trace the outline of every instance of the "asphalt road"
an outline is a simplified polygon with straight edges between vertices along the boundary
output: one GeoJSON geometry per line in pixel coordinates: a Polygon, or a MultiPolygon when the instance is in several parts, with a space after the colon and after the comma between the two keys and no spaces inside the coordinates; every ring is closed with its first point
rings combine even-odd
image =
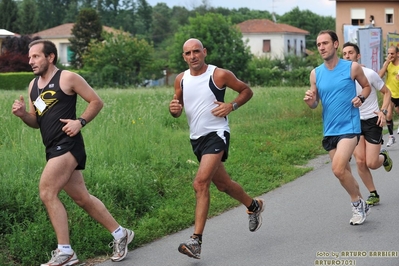
{"type": "MultiPolygon", "coordinates": [[[[248,230],[248,221],[244,206],[240,206],[208,220],[205,230],[200,261],[180,254],[177,250],[179,243],[188,239],[193,231],[193,227],[163,238],[129,252],[124,261],[115,263],[109,260],[96,265],[103,266],[117,265],[122,266],[248,266],[252,265],[285,266],[340,265],[375,266],[399,266],[399,260],[399,142],[388,148],[394,163],[392,171],[388,173],[382,168],[372,171],[376,187],[381,199],[380,204],[373,207],[365,223],[357,226],[350,226],[351,210],[350,199],[333,174],[328,156],[323,156],[311,162],[316,169],[294,181],[261,196],[265,199],[266,207],[263,216],[263,225],[258,231],[253,233],[248,230]]],[[[354,160],[351,161],[352,170],[359,183],[364,198],[368,198],[368,192],[357,174],[354,160]]]]}

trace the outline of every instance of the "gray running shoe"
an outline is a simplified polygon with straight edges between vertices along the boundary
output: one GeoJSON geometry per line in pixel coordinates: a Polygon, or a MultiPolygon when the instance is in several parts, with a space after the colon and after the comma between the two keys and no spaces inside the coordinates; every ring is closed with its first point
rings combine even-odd
{"type": "Polygon", "coordinates": [[[384,159],[385,157],[383,164],[384,167],[387,172],[391,171],[393,164],[392,160],[389,155],[388,151],[384,149],[381,149],[380,154],[384,155],[384,159]]]}
{"type": "Polygon", "coordinates": [[[354,206],[352,202],[352,209],[353,215],[351,219],[350,220],[350,224],[353,225],[359,225],[363,223],[366,219],[367,215],[370,211],[370,209],[367,203],[362,199],[360,199],[360,202],[358,206],[354,206]]]}
{"type": "Polygon", "coordinates": [[[252,232],[254,232],[260,228],[262,224],[262,218],[261,214],[264,210],[264,205],[265,207],[264,200],[260,198],[257,199],[255,199],[258,203],[259,204],[259,208],[257,211],[253,212],[251,212],[247,210],[249,221],[249,230],[252,232]]]}
{"type": "Polygon", "coordinates": [[[119,261],[123,260],[126,256],[128,252],[128,244],[131,243],[134,238],[134,234],[133,230],[125,229],[125,236],[118,240],[115,240],[109,244],[109,248],[113,248],[113,254],[111,258],[112,261],[119,261]]]}
{"type": "Polygon", "coordinates": [[[178,250],[179,252],[188,256],[196,259],[200,259],[201,248],[201,244],[198,237],[194,236],[191,236],[189,240],[179,245],[178,250]]]}
{"type": "Polygon", "coordinates": [[[41,264],[41,266],[69,266],[76,265],[80,262],[79,261],[75,253],[69,254],[64,253],[57,249],[51,252],[52,257],[51,257],[50,261],[44,264],[41,264]]]}

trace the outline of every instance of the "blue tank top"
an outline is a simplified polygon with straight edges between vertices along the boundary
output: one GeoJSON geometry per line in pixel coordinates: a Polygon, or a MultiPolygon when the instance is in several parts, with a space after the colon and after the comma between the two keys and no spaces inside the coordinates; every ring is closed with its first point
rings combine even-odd
{"type": "Polygon", "coordinates": [[[338,63],[333,70],[330,70],[323,64],[319,66],[315,69],[316,77],[316,85],[323,108],[322,112],[323,122],[323,132],[324,136],[337,136],[347,134],[360,134],[361,130],[360,123],[360,114],[359,109],[354,107],[351,100],[356,97],[356,87],[355,82],[351,77],[351,68],[352,62],[341,59],[340,58],[338,63]]]}

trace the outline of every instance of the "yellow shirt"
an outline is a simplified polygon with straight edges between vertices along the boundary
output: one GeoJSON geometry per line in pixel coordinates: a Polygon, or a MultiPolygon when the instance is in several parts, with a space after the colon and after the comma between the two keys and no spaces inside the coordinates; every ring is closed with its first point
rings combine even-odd
{"type": "Polygon", "coordinates": [[[395,65],[391,62],[388,66],[387,68],[387,72],[386,81],[385,80],[386,86],[390,89],[392,96],[390,97],[397,99],[399,99],[399,81],[396,77],[398,74],[399,76],[399,65],[395,65]]]}

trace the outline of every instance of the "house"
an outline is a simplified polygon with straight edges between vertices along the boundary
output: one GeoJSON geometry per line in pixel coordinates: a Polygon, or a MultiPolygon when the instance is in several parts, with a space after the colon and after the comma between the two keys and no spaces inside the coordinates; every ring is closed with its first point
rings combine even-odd
{"type": "Polygon", "coordinates": [[[280,24],[267,19],[255,19],[251,20],[248,20],[238,24],[237,25],[243,36],[243,40],[247,41],[252,54],[259,57],[278,58],[284,58],[284,56],[290,54],[299,56],[303,56],[306,51],[306,44],[305,39],[306,35],[309,35],[309,32],[286,24],[280,24]]]}
{"type": "MultiPolygon", "coordinates": [[[[47,39],[51,41],[56,45],[58,52],[58,57],[61,64],[65,65],[69,65],[71,61],[73,54],[70,49],[70,45],[69,38],[73,37],[72,33],[72,29],[75,23],[67,23],[45,30],[32,34],[32,37],[40,36],[43,39],[47,39]]],[[[109,27],[103,26],[103,30],[107,32],[116,33],[120,31],[109,27]]]]}
{"type": "Polygon", "coordinates": [[[4,29],[0,29],[0,55],[2,52],[2,43],[7,37],[16,36],[16,34],[14,34],[14,33],[4,29]]]}
{"type": "Polygon", "coordinates": [[[340,48],[347,41],[353,41],[347,38],[350,33],[351,28],[368,27],[378,27],[382,29],[382,37],[386,40],[388,33],[396,33],[399,28],[399,0],[331,0],[336,2],[336,30],[340,43],[340,48]]]}

